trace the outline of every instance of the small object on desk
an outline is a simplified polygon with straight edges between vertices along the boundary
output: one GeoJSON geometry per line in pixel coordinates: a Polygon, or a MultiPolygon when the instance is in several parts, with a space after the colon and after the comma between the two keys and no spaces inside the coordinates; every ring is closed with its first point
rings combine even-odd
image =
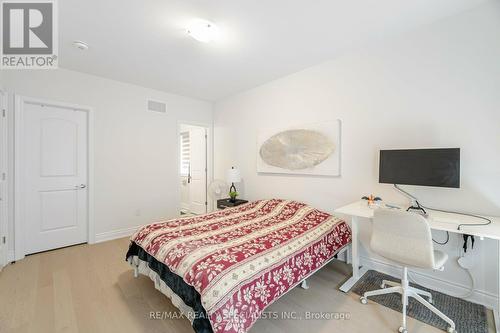
{"type": "Polygon", "coordinates": [[[371,194],[368,196],[364,196],[363,195],[362,200],[367,200],[368,206],[370,206],[374,204],[379,201],[381,201],[383,200],[379,197],[375,197],[375,196],[371,194]]]}
{"type": "Polygon", "coordinates": [[[386,207],[392,209],[400,209],[402,208],[396,205],[390,204],[385,204],[386,207]]]}
{"type": "Polygon", "coordinates": [[[415,211],[419,213],[425,217],[429,216],[428,215],[426,210],[420,204],[416,199],[412,205],[413,206],[408,207],[407,210],[408,212],[415,211]]]}
{"type": "Polygon", "coordinates": [[[247,203],[249,202],[247,200],[237,199],[233,202],[230,198],[224,198],[226,199],[221,199],[217,200],[217,207],[218,209],[222,209],[234,207],[247,203]]]}

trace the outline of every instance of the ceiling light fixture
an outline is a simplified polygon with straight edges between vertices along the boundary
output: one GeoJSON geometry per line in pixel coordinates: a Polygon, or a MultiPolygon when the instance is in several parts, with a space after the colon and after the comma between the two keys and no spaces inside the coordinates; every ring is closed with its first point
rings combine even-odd
{"type": "Polygon", "coordinates": [[[191,23],[188,28],[187,33],[193,38],[198,41],[206,43],[216,40],[219,34],[218,28],[211,22],[202,20],[198,20],[191,23]]]}
{"type": "Polygon", "coordinates": [[[73,46],[81,50],[88,50],[89,47],[88,44],[82,41],[75,40],[74,42],[73,40],[73,46]]]}

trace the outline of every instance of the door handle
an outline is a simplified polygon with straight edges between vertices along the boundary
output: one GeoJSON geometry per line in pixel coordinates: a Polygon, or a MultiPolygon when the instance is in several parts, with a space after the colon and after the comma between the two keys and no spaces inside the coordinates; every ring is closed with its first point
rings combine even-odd
{"type": "Polygon", "coordinates": [[[86,188],[86,185],[84,184],[79,184],[81,185],[76,185],[75,188],[78,189],[82,189],[86,188]]]}

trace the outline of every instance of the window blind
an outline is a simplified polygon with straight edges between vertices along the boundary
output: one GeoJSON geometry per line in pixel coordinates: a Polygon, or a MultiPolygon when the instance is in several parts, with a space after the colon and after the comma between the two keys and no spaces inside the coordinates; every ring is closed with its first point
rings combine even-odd
{"type": "Polygon", "coordinates": [[[189,174],[190,154],[190,141],[189,132],[181,132],[180,135],[180,171],[181,175],[186,176],[189,174]]]}

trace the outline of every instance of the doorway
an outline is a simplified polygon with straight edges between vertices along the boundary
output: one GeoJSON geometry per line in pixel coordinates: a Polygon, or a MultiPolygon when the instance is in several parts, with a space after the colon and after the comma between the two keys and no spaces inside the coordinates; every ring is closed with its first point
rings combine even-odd
{"type": "Polygon", "coordinates": [[[207,212],[207,203],[208,153],[208,127],[186,124],[179,124],[179,164],[180,206],[180,215],[185,216],[203,214],[207,212]]]}
{"type": "Polygon", "coordinates": [[[15,108],[15,168],[16,174],[15,185],[16,189],[15,202],[15,245],[16,259],[22,258],[24,255],[87,242],[91,242],[90,213],[91,202],[89,189],[91,176],[89,173],[92,147],[90,143],[91,113],[90,109],[56,102],[43,101],[17,96],[15,108]]]}

